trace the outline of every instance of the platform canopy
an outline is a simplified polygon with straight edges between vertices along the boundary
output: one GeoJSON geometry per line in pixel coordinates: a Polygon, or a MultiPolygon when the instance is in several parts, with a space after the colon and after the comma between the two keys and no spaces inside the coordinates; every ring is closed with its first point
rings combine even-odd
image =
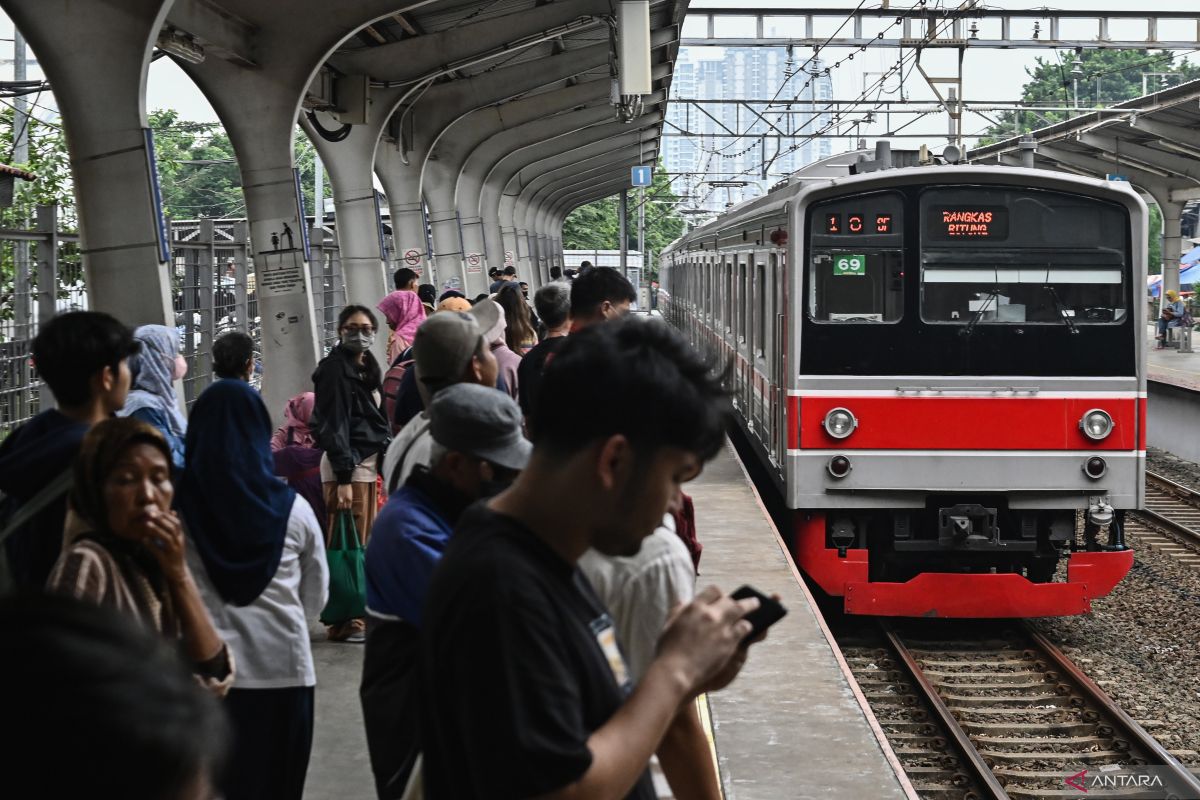
{"type": "Polygon", "coordinates": [[[967,160],[977,163],[1003,163],[1020,166],[1022,153],[1033,152],[1034,165],[1103,178],[1128,180],[1146,191],[1159,190],[1172,202],[1184,202],[1200,199],[1200,79],[1101,109],[1084,111],[1071,119],[998,142],[969,150],[967,160]]]}

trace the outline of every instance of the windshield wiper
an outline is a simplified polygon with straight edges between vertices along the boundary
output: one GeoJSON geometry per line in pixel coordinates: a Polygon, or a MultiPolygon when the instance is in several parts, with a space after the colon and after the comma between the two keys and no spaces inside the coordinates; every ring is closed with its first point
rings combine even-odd
{"type": "Polygon", "coordinates": [[[1069,328],[1071,334],[1078,334],[1078,328],[1071,315],[1067,314],[1067,308],[1061,299],[1054,286],[1049,284],[1044,284],[1044,288],[1051,295],[1057,311],[1069,328]]]}
{"type": "Polygon", "coordinates": [[[996,286],[988,293],[979,307],[975,312],[971,319],[965,328],[960,331],[960,335],[969,338],[973,333],[973,331],[982,318],[988,307],[991,302],[998,299],[1000,291],[1000,287],[996,286]]]}

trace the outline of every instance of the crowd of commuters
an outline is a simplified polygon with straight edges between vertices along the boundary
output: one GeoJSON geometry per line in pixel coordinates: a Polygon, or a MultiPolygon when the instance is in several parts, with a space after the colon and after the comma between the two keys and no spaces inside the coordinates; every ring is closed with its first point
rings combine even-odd
{"type": "Polygon", "coordinates": [[[66,691],[51,714],[30,710],[47,736],[17,745],[30,764],[47,763],[38,743],[88,749],[87,764],[114,752],[113,736],[128,741],[129,783],[107,762],[85,788],[80,774],[41,775],[38,796],[115,795],[133,798],[301,798],[313,740],[315,671],[309,629],[319,617],[333,643],[365,642],[360,697],[376,793],[385,798],[655,797],[647,767],[653,756],[680,800],[713,800],[721,794],[694,698],[730,683],[744,662],[753,600],[735,601],[712,587],[697,593],[681,489],[721,447],[730,409],[718,364],[660,322],[625,317],[637,295],[617,270],[586,265],[575,275],[556,270],[532,298],[513,268],[493,272],[490,292],[473,300],[452,289],[441,294],[405,268],[377,307],[387,325],[387,362],[376,359],[380,317],[365,305],[348,305],[337,317],[338,341],[283,410],[278,428],[249,380],[256,366],[252,339],[228,333],[212,343],[212,381],[184,415],[175,387],[187,371],[176,330],[150,324],[132,331],[102,312],[65,313],[41,327],[32,357],[57,404],[12,433],[0,446],[2,571],[9,592],[0,609],[19,646],[38,650],[29,663],[6,658],[0,670],[23,685],[66,691]],[[336,602],[348,529],[353,551],[364,547],[360,604],[336,602]],[[102,741],[54,729],[87,718],[102,741]]]}

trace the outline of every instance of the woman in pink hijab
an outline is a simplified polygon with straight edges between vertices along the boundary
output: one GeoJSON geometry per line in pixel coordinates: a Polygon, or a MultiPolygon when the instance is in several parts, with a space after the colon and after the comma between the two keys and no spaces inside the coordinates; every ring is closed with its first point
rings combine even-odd
{"type": "Polygon", "coordinates": [[[387,356],[389,365],[395,362],[396,358],[411,346],[417,329],[427,316],[418,294],[412,291],[400,290],[389,293],[378,305],[393,333],[389,336],[387,356]]]}
{"type": "Polygon", "coordinates": [[[316,448],[315,438],[310,427],[310,420],[315,404],[315,393],[305,392],[290,399],[285,407],[284,416],[284,424],[275,430],[271,442],[271,448],[273,452],[292,445],[308,448],[316,448]]]}
{"type": "Polygon", "coordinates": [[[314,433],[310,426],[315,404],[315,393],[310,391],[291,398],[286,405],[284,413],[285,421],[274,433],[271,440],[271,448],[274,458],[274,474],[285,479],[287,483],[309,502],[324,530],[327,515],[320,473],[320,464],[322,452],[317,445],[314,433]]]}

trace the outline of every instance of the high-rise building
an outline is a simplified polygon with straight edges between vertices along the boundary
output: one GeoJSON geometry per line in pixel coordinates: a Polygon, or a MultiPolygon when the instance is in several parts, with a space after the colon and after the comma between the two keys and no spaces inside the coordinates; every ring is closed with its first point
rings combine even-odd
{"type": "MultiPolygon", "coordinates": [[[[663,162],[668,172],[694,173],[675,181],[679,192],[688,194],[689,206],[721,211],[726,205],[759,196],[780,179],[807,164],[832,153],[831,139],[819,135],[829,127],[831,116],[826,107],[832,98],[832,82],[821,61],[790,57],[784,47],[751,47],[743,48],[682,48],[676,63],[663,148],[663,162]],[[698,106],[681,100],[775,101],[767,115],[770,124],[736,102],[698,106]],[[708,181],[746,181],[746,186],[714,188],[708,181]],[[745,135],[736,139],[727,135],[730,131],[745,135]],[[788,134],[779,137],[772,125],[788,134]],[[683,130],[695,136],[677,136],[683,130]],[[763,178],[763,163],[769,164],[763,178]]],[[[749,104],[757,111],[767,110],[765,102],[749,104]]]]}

